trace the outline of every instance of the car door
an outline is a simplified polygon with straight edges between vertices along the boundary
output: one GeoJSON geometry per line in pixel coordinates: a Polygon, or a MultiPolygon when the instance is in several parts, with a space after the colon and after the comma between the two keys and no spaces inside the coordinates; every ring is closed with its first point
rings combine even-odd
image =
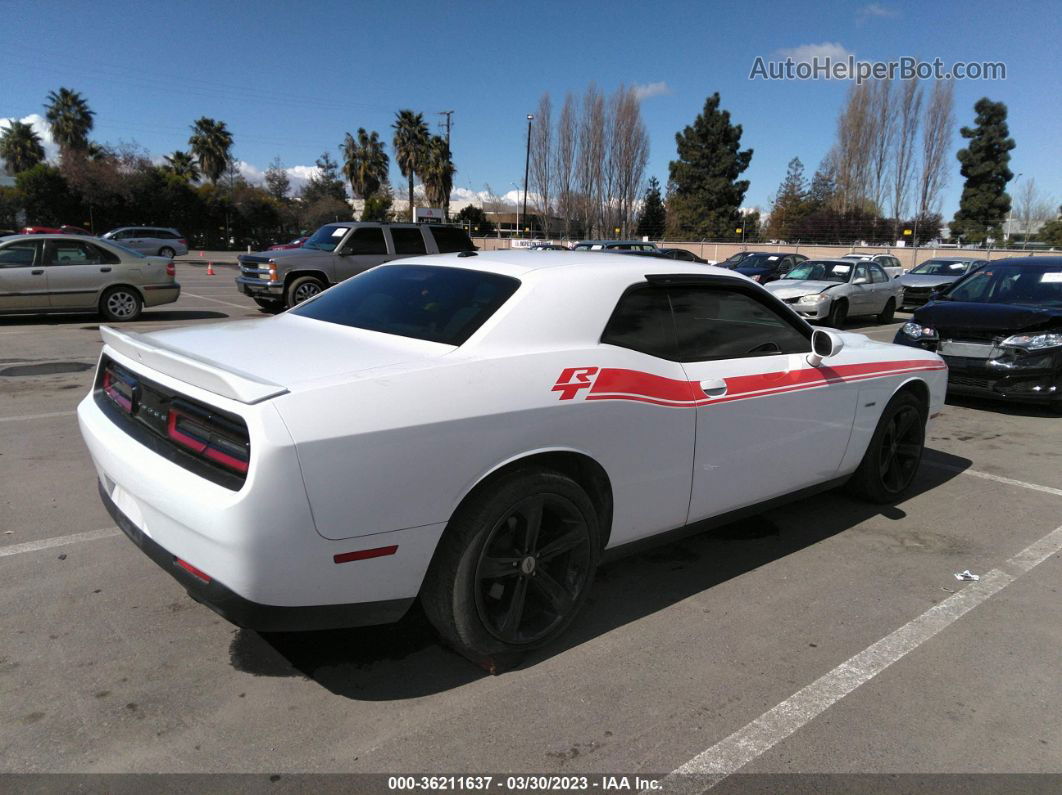
{"type": "Polygon", "coordinates": [[[0,311],[13,310],[46,309],[49,307],[47,278],[41,256],[42,240],[19,239],[7,243],[0,250],[0,311]]]}
{"type": "Polygon", "coordinates": [[[775,299],[751,286],[691,285],[669,289],[679,353],[686,376],[698,398],[696,443],[689,516],[690,522],[708,518],[831,480],[836,475],[847,446],[857,401],[857,386],[840,380],[829,366],[814,367],[808,363],[811,330],[775,299]]]}
{"type": "Polygon", "coordinates": [[[849,299],[849,315],[856,315],[873,314],[876,300],[874,294],[867,261],[862,261],[855,264],[853,275],[849,283],[850,290],[849,299]]]}
{"type": "Polygon", "coordinates": [[[890,299],[894,299],[896,292],[896,286],[882,266],[877,263],[869,263],[868,268],[871,281],[870,287],[874,298],[874,307],[868,311],[878,314],[882,312],[890,299]]]}
{"type": "Polygon", "coordinates": [[[383,230],[380,226],[355,227],[337,249],[334,256],[336,281],[341,281],[385,262],[392,258],[387,245],[383,230]]]}
{"type": "Polygon", "coordinates": [[[48,279],[48,288],[51,307],[57,309],[73,309],[92,308],[96,306],[102,284],[109,283],[114,266],[119,264],[118,257],[87,241],[64,239],[46,240],[44,251],[44,263],[48,279]]]}

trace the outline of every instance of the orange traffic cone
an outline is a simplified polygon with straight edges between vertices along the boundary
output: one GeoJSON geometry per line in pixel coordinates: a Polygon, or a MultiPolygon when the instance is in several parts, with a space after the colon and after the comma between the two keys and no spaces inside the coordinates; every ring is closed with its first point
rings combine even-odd
{"type": "Polygon", "coordinates": [[[206,275],[211,276],[215,275],[214,267],[213,266],[213,262],[208,262],[208,266],[206,271],[206,275]]]}

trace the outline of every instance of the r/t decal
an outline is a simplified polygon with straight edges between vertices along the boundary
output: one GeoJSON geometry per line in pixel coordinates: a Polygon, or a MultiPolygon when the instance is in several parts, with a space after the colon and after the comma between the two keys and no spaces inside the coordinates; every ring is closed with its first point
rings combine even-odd
{"type": "Polygon", "coordinates": [[[593,382],[592,376],[598,373],[599,367],[578,367],[564,369],[552,389],[561,393],[560,400],[572,400],[580,390],[589,388],[593,382]]]}

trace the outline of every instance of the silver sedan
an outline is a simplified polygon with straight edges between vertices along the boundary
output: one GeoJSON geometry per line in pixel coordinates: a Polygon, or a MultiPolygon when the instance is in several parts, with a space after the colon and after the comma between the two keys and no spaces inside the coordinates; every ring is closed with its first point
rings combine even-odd
{"type": "Polygon", "coordinates": [[[803,317],[809,320],[822,320],[834,328],[841,328],[849,315],[875,315],[880,323],[891,323],[895,311],[902,303],[903,290],[898,279],[891,279],[880,264],[868,261],[833,260],[809,260],[799,264],[780,279],[765,285],[766,289],[789,305],[803,317]]]}
{"type": "Polygon", "coordinates": [[[169,258],[144,255],[108,241],[69,235],[20,235],[0,238],[0,313],[59,313],[88,312],[97,313],[110,321],[129,321],[139,316],[143,308],[174,302],[179,298],[180,286],[176,281],[174,264],[169,258]]]}

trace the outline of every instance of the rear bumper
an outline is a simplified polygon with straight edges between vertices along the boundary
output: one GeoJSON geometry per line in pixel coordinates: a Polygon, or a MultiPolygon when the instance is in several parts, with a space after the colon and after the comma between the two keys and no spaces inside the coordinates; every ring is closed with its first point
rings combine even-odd
{"type": "Polygon", "coordinates": [[[174,284],[151,285],[147,285],[142,288],[144,299],[144,306],[151,307],[176,302],[180,296],[181,288],[179,284],[173,283],[174,284]]]}
{"type": "Polygon", "coordinates": [[[193,599],[205,605],[231,623],[237,626],[264,632],[317,630],[391,623],[398,621],[408,610],[415,598],[396,599],[373,602],[294,607],[260,604],[244,598],[215,580],[205,580],[178,565],[178,558],[148,536],[121,511],[107,492],[102,482],[98,482],[98,489],[101,500],[118,527],[153,561],[182,585],[193,599]]]}

